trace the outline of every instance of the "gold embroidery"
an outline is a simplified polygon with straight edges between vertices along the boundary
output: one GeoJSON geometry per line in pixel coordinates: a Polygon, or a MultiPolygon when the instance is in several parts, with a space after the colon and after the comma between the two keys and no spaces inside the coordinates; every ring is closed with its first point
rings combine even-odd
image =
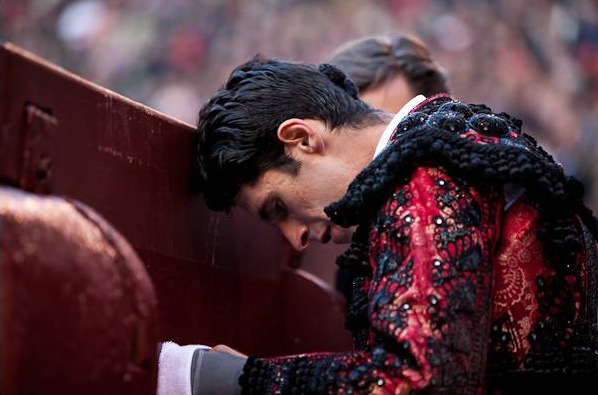
{"type": "Polygon", "coordinates": [[[513,345],[517,348],[517,353],[525,353],[529,348],[528,334],[532,328],[538,308],[538,303],[535,297],[535,279],[542,269],[541,245],[535,236],[538,214],[534,208],[523,203],[519,203],[511,208],[504,216],[503,227],[503,238],[494,262],[495,276],[494,317],[499,317],[507,314],[512,324],[513,345]]]}

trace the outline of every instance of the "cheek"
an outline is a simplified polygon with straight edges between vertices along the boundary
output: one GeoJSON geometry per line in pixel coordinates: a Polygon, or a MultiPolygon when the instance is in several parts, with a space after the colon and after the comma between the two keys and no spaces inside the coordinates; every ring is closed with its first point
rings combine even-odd
{"type": "Polygon", "coordinates": [[[344,189],[340,187],[346,182],[342,176],[343,172],[331,166],[321,166],[317,172],[311,172],[310,180],[301,179],[293,190],[293,196],[289,197],[295,201],[298,214],[308,217],[324,218],[326,217],[323,211],[324,207],[340,199],[344,193],[344,189]]]}
{"type": "Polygon", "coordinates": [[[309,188],[302,188],[297,191],[296,192],[296,197],[298,202],[298,206],[303,210],[310,210],[312,205],[314,201],[313,197],[313,193],[311,193],[309,188]]]}
{"type": "Polygon", "coordinates": [[[307,220],[319,214],[323,209],[323,207],[317,207],[321,204],[322,198],[321,193],[315,185],[311,184],[306,186],[300,187],[294,189],[291,196],[288,196],[289,208],[292,213],[297,217],[303,220],[307,220]]]}
{"type": "Polygon", "coordinates": [[[336,195],[336,180],[329,179],[329,182],[321,183],[317,189],[311,191],[310,196],[310,200],[308,204],[312,211],[319,216],[323,214],[324,207],[338,200],[338,198],[336,195]]]}

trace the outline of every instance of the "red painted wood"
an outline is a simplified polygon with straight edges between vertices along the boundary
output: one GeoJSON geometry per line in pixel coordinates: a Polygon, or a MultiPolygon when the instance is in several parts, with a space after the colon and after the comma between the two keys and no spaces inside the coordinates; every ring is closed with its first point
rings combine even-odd
{"type": "Polygon", "coordinates": [[[193,156],[192,143],[193,127],[91,83],[9,44],[1,48],[1,83],[0,102],[1,130],[0,177],[3,183],[34,191],[73,197],[94,208],[122,233],[138,252],[152,279],[157,292],[161,326],[161,337],[184,343],[227,344],[249,354],[270,355],[317,351],[324,347],[328,351],[342,351],[350,349],[348,333],[342,328],[344,304],[333,291],[289,271],[290,264],[298,258],[275,229],[260,223],[242,212],[235,212],[232,219],[209,211],[193,188],[192,177],[193,156]],[[312,336],[298,336],[299,341],[289,341],[286,335],[294,325],[312,336]],[[315,304],[328,313],[325,321],[328,330],[321,332],[322,318],[311,313],[315,304]],[[293,305],[293,311],[284,310],[293,305]]]}
{"type": "Polygon", "coordinates": [[[2,224],[1,251],[1,332],[2,340],[0,393],[5,394],[147,394],[156,392],[158,323],[155,291],[143,265],[129,244],[108,224],[92,210],[76,202],[56,197],[30,194],[14,188],[0,187],[0,220],[2,224]]]}

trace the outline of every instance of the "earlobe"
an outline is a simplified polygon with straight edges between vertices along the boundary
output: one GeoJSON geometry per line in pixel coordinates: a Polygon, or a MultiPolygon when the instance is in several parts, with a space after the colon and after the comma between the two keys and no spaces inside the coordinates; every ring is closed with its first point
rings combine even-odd
{"type": "Polygon", "coordinates": [[[291,153],[295,150],[299,150],[303,153],[318,153],[322,151],[324,146],[322,138],[316,129],[319,121],[305,120],[294,118],[284,121],[279,127],[277,133],[278,139],[285,145],[285,149],[291,153]]]}

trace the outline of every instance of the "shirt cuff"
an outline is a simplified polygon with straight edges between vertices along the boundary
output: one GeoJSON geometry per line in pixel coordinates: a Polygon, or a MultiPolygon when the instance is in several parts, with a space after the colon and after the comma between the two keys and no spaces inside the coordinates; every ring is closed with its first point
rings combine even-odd
{"type": "Polygon", "coordinates": [[[193,355],[196,350],[209,350],[210,347],[199,345],[192,345],[180,346],[173,342],[169,341],[162,344],[158,366],[158,372],[157,395],[192,395],[191,380],[191,372],[193,355]]]}
{"type": "Polygon", "coordinates": [[[241,395],[241,387],[239,384],[239,378],[242,372],[247,359],[246,357],[237,356],[226,352],[218,352],[214,353],[204,353],[201,364],[197,364],[193,369],[193,374],[192,383],[194,395],[219,395],[224,394],[237,395],[241,395]]]}

